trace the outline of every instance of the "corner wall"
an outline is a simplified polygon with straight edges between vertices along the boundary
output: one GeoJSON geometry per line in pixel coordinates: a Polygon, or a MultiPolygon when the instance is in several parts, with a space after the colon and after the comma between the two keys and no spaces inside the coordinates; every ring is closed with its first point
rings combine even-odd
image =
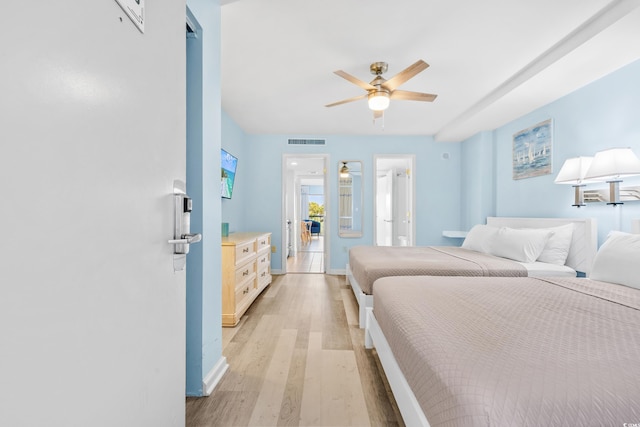
{"type": "Polygon", "coordinates": [[[196,125],[201,129],[195,129],[196,138],[188,141],[187,164],[187,191],[193,199],[194,210],[191,215],[191,232],[202,232],[203,242],[192,246],[187,260],[187,335],[186,394],[192,396],[206,395],[211,391],[228,366],[222,354],[221,305],[221,244],[220,156],[222,119],[221,113],[220,64],[220,6],[218,0],[188,0],[189,9],[201,27],[202,48],[201,77],[201,97],[196,125]]]}
{"type": "Polygon", "coordinates": [[[475,224],[482,224],[486,223],[486,217],[495,215],[495,152],[493,136],[493,132],[482,132],[463,142],[461,149],[461,166],[460,170],[461,178],[461,230],[470,230],[475,224]]]}

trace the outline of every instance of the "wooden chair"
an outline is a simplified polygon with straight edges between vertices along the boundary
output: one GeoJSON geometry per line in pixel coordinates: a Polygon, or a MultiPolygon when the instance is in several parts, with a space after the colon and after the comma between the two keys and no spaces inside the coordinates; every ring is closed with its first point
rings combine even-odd
{"type": "Polygon", "coordinates": [[[306,244],[310,243],[311,239],[311,233],[310,231],[311,223],[306,221],[301,221],[301,236],[302,244],[306,244]]]}

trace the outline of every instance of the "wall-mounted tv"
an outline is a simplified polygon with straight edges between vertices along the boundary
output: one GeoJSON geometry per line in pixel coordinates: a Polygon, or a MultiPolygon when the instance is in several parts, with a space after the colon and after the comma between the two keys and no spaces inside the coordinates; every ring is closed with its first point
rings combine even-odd
{"type": "Polygon", "coordinates": [[[223,149],[221,149],[221,197],[224,198],[231,199],[233,191],[237,165],[237,158],[223,149]]]}

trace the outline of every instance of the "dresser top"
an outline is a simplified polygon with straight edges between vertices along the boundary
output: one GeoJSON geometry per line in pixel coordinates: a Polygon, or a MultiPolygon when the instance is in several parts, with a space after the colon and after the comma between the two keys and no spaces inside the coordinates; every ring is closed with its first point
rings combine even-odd
{"type": "Polygon", "coordinates": [[[270,235],[270,232],[239,232],[235,233],[231,233],[226,237],[222,237],[222,245],[234,245],[256,239],[260,237],[270,235]]]}

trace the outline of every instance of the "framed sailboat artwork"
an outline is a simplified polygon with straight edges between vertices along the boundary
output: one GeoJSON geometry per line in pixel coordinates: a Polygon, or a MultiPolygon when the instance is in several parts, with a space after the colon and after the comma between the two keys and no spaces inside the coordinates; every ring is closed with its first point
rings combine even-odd
{"type": "Polygon", "coordinates": [[[513,180],[536,177],[552,173],[552,153],[553,131],[553,119],[549,119],[517,132],[513,136],[513,180]]]}

